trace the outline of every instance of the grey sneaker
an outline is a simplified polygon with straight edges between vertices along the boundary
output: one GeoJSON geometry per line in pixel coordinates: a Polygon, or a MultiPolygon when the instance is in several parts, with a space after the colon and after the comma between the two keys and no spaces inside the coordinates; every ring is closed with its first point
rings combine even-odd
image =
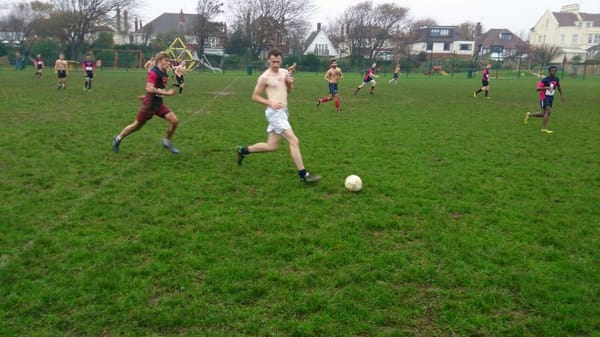
{"type": "Polygon", "coordinates": [[[178,154],[181,152],[175,147],[174,147],[172,143],[167,143],[163,141],[162,145],[172,153],[174,154],[178,154]]]}
{"type": "Polygon", "coordinates": [[[121,140],[117,137],[119,136],[114,136],[113,141],[112,148],[115,153],[117,153],[119,152],[119,148],[121,140]]]}
{"type": "Polygon", "coordinates": [[[242,164],[242,162],[245,157],[245,156],[242,152],[242,146],[236,146],[235,150],[237,155],[237,163],[240,167],[242,164]]]}
{"type": "Polygon", "coordinates": [[[308,171],[303,179],[301,179],[302,182],[308,184],[312,184],[317,183],[320,179],[321,181],[321,176],[317,175],[311,175],[308,171]]]}

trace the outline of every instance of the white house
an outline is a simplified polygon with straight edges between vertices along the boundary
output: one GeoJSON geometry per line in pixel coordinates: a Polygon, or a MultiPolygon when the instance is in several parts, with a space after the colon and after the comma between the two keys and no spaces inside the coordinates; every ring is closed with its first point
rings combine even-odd
{"type": "Polygon", "coordinates": [[[422,52],[431,53],[441,56],[445,55],[450,56],[455,55],[465,57],[471,57],[474,52],[474,41],[469,41],[461,40],[459,35],[457,26],[433,26],[429,27],[422,27],[417,31],[416,38],[411,43],[411,54],[418,54],[422,52]]]}
{"type": "Polygon", "coordinates": [[[303,55],[312,54],[317,56],[321,56],[338,57],[339,54],[336,48],[328,37],[326,33],[321,29],[321,25],[319,22],[317,25],[317,30],[311,33],[308,38],[304,50],[303,55]]]}
{"type": "Polygon", "coordinates": [[[560,61],[565,57],[569,60],[575,56],[579,56],[584,60],[587,56],[587,50],[595,46],[600,45],[600,14],[583,13],[579,11],[579,4],[564,5],[559,12],[546,11],[543,16],[539,19],[535,26],[530,29],[530,36],[529,41],[531,45],[554,45],[562,48],[564,53],[556,61],[560,61]]]}

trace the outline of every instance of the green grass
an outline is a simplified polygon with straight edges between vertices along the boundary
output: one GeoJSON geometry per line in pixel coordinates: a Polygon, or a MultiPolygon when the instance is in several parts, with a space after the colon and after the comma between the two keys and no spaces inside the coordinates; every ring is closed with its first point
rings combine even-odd
{"type": "Polygon", "coordinates": [[[290,115],[308,170],[325,178],[316,186],[301,185],[284,142],[276,153],[250,155],[239,168],[235,162],[234,146],[266,140],[264,108],[250,100],[256,77],[238,73],[193,73],[186,77],[186,93],[165,100],[181,120],[173,141],[183,153],[174,156],[159,145],[167,124],[155,117],[143,129],[124,140],[119,154],[111,153],[111,138],[134,119],[145,82],[144,72],[98,72],[92,93],[82,92],[82,75],[71,76],[67,91],[57,91],[52,73],[39,81],[29,73],[2,68],[0,75],[5,86],[0,92],[0,336],[522,336],[600,336],[600,149],[599,78],[562,81],[567,103],[556,103],[550,122],[554,135],[541,134],[539,118],[523,125],[524,111],[537,109],[536,79],[503,78],[491,82],[491,100],[473,99],[472,92],[480,85],[479,78],[411,76],[390,87],[382,77],[373,98],[363,89],[356,98],[351,92],[360,81],[359,74],[350,74],[340,83],[343,113],[336,113],[332,102],[315,107],[316,98],[328,93],[321,74],[299,73],[290,100],[290,115]],[[342,180],[351,173],[361,175],[364,185],[360,193],[345,192],[342,180]]]}

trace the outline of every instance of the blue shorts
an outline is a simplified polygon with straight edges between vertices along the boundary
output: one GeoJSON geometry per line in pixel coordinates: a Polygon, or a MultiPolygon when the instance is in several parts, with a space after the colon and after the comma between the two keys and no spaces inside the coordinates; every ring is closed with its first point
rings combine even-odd
{"type": "Polygon", "coordinates": [[[329,83],[329,93],[332,95],[334,95],[338,93],[338,84],[336,83],[329,83]]]}
{"type": "Polygon", "coordinates": [[[553,96],[546,96],[544,99],[540,100],[540,105],[543,110],[546,106],[548,106],[552,107],[553,103],[553,96]]]}

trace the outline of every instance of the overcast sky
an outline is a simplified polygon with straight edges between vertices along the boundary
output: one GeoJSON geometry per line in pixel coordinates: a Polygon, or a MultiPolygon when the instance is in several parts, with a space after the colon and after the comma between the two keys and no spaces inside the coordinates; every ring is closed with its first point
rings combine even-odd
{"type": "MultiPolygon", "coordinates": [[[[486,0],[372,0],[373,4],[392,3],[408,8],[410,18],[414,19],[433,18],[441,25],[456,25],[466,21],[482,23],[484,31],[491,28],[507,28],[516,34],[527,36],[529,29],[534,26],[546,10],[559,11],[562,5],[576,3],[580,5],[580,10],[583,12],[600,14],[600,0],[486,0]]],[[[186,13],[195,13],[197,1],[193,0],[147,0],[141,16],[144,24],[150,21],[164,12],[177,13],[182,9],[186,13]]],[[[344,12],[349,7],[365,1],[366,0],[345,0],[341,1],[327,0],[312,0],[317,9],[311,16],[311,21],[316,29],[317,22],[327,25],[344,12]]],[[[222,0],[226,7],[232,0],[222,0]]],[[[228,21],[226,17],[221,17],[220,20],[228,21]]]]}

